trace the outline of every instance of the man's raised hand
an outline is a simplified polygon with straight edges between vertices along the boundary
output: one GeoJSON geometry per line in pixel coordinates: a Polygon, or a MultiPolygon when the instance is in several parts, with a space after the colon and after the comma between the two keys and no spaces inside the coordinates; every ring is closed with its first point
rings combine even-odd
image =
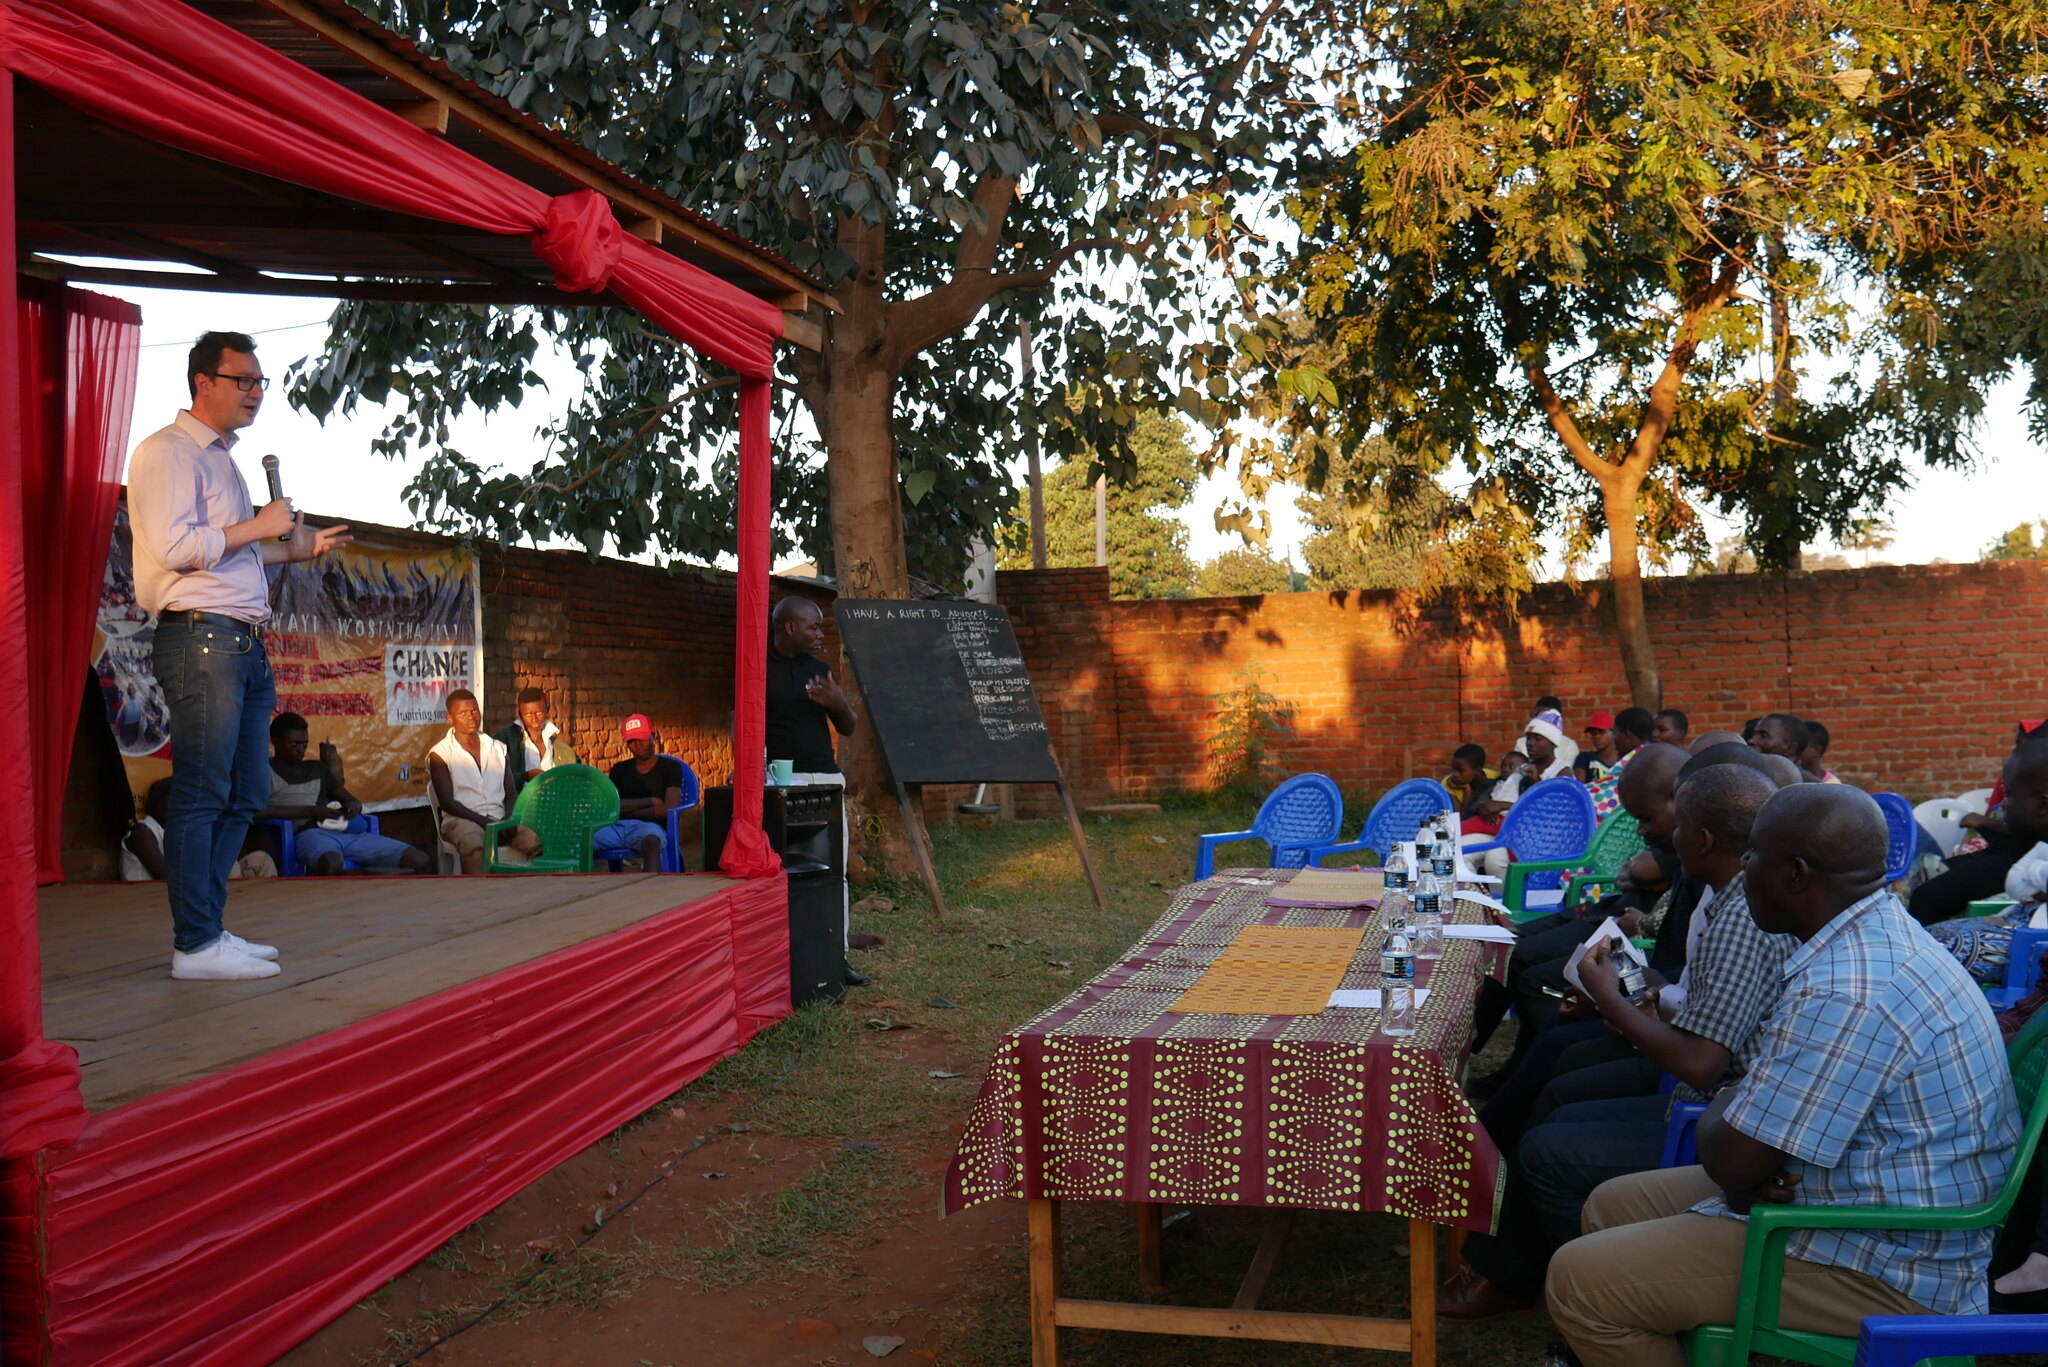
{"type": "Polygon", "coordinates": [[[294,513],[292,517],[292,539],[289,558],[294,561],[312,560],[351,543],[353,538],[346,523],[315,530],[305,524],[303,514],[294,513]]]}

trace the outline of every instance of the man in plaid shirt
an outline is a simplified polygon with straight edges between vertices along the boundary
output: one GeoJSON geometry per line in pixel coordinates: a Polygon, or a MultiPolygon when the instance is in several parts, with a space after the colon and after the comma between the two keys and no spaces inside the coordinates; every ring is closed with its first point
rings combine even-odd
{"type": "Polygon", "coordinates": [[[1763,933],[1749,914],[1741,865],[1756,815],[1777,787],[1757,769],[1702,755],[1679,771],[1673,841],[1686,875],[1713,890],[1695,913],[1685,975],[1639,1008],[1621,994],[1618,973],[1602,945],[1578,969],[1588,997],[1601,1015],[1647,1062],[1599,1065],[1567,1076],[1597,1092],[1600,1074],[1613,1074],[1614,1088],[1602,1097],[1559,1105],[1525,1133],[1511,1158],[1506,1199],[1497,1233],[1467,1239],[1463,1267],[1439,1293],[1439,1313],[1451,1318],[1482,1318],[1523,1308],[1540,1296],[1550,1255],[1580,1233],[1581,1210],[1592,1191],[1610,1178],[1656,1168],[1662,1158],[1668,1097],[1631,1093],[1637,1068],[1669,1071],[1680,1079],[1680,1095],[1699,1101],[1747,1069],[1760,1041],[1764,1018],[1777,998],[1785,959],[1798,945],[1792,936],[1763,933]]]}
{"type": "MultiPolygon", "coordinates": [[[[2012,1085],[1989,1006],[1951,956],[1919,929],[1885,885],[1887,834],[1882,812],[1866,794],[1843,786],[1801,785],[1776,793],[1760,811],[1745,868],[1751,914],[1762,930],[1795,935],[1804,943],[1785,963],[1783,989],[1747,1077],[1717,1098],[1698,1130],[1702,1166],[1619,1177],[1597,1189],[1584,1211],[1585,1236],[1558,1251],[1548,1279],[1548,1308],[1585,1367],[1685,1367],[1678,1334],[1699,1324],[1733,1322],[1746,1234],[1742,1219],[1756,1201],[1837,1206],[1961,1207],[1991,1199],[2006,1176],[2019,1131],[2012,1085]]],[[[1793,1233],[1789,1242],[1780,1322],[1789,1328],[1853,1337],[1866,1315],[1983,1313],[1991,1231],[1824,1230],[1793,1233]]]]}

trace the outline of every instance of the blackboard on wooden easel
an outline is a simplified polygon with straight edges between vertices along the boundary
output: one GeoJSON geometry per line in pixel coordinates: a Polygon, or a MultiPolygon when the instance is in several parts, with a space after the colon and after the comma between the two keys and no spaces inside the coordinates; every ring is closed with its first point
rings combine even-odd
{"type": "Polygon", "coordinates": [[[1098,908],[1105,902],[1075,806],[1056,759],[1008,616],[999,606],[964,600],[840,600],[832,607],[839,634],[857,676],[868,716],[886,759],[923,881],[937,915],[945,909],[926,841],[920,805],[911,801],[911,790],[927,784],[1051,783],[1057,790],[1098,908]]]}

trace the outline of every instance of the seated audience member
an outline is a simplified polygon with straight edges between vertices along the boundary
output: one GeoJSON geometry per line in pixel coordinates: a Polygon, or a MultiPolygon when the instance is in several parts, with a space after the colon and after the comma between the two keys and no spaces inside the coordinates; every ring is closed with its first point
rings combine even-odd
{"type": "Polygon", "coordinates": [[[1618,787],[1620,776],[1633,756],[1650,741],[1654,730],[1654,720],[1648,710],[1631,707],[1617,715],[1612,734],[1617,757],[1604,774],[1588,783],[1589,794],[1593,800],[1596,816],[1602,820],[1619,808],[1618,787]]]}
{"type": "Polygon", "coordinates": [[[1832,784],[1838,784],[1842,781],[1826,766],[1825,757],[1831,743],[1831,733],[1825,725],[1808,719],[1807,724],[1807,744],[1798,758],[1799,765],[1810,781],[1832,784]]]}
{"type": "MultiPolygon", "coordinates": [[[[1755,816],[1777,787],[1754,768],[1719,763],[1682,778],[1677,789],[1675,843],[1686,875],[1708,889],[1693,921],[1695,944],[1679,982],[1652,991],[1642,1007],[1627,1001],[1605,945],[1580,964],[1585,995],[1607,1026],[1636,1047],[1650,1073],[1649,1090],[1623,1079],[1622,1095],[1561,1105],[1523,1134],[1508,1167],[1507,1195],[1498,1232],[1466,1240],[1465,1266],[1439,1289],[1439,1313],[1455,1318],[1481,1318],[1530,1306],[1540,1295],[1550,1255],[1578,1234],[1581,1208],[1593,1189],[1610,1178],[1656,1168],[1661,1161],[1669,1099],[1653,1091],[1658,1070],[1674,1073],[1684,1100],[1704,1100],[1731,1076],[1741,1076],[1759,1040],[1762,1022],[1777,994],[1781,966],[1797,941],[1761,932],[1748,913],[1740,872],[1755,816]]],[[[1599,1088],[1598,1068],[1573,1074],[1599,1088]]]]}
{"type": "Polygon", "coordinates": [[[1802,720],[1788,714],[1772,714],[1761,719],[1747,738],[1752,747],[1767,755],[1780,755],[1796,763],[1808,744],[1808,729],[1802,720]]]}
{"type": "Polygon", "coordinates": [[[1762,718],[1753,717],[1744,722],[1740,731],[1740,737],[1745,744],[1752,741],[1760,725],[1762,718]]]}
{"type": "MultiPolygon", "coordinates": [[[[1911,914],[1923,925],[1931,925],[1963,917],[1970,902],[1995,896],[2003,889],[2008,872],[2034,843],[2010,832],[2002,810],[2008,796],[2003,781],[1996,783],[1989,798],[1987,814],[1967,814],[1960,823],[1973,833],[1946,862],[1946,870],[1911,892],[1911,914]]],[[[2020,722],[2015,728],[2015,751],[2048,726],[2048,721],[2031,719],[2020,722]]]]}
{"type": "Polygon", "coordinates": [[[1765,771],[1780,788],[1799,783],[1813,781],[1797,763],[1784,755],[1758,753],[1765,766],[1765,771]]]}
{"type": "Polygon", "coordinates": [[[1556,726],[1562,727],[1564,705],[1558,697],[1546,694],[1538,698],[1530,714],[1531,718],[1541,718],[1556,726]]]}
{"type": "MultiPolygon", "coordinates": [[[[1524,793],[1541,781],[1569,773],[1577,754],[1577,746],[1554,724],[1539,717],[1530,721],[1523,739],[1523,749],[1529,758],[1517,773],[1507,805],[1511,806],[1524,793]]],[[[1483,851],[1479,857],[1480,871],[1499,878],[1510,861],[1508,849],[1483,851]]],[[[1499,801],[1508,777],[1504,776],[1494,788],[1492,801],[1499,801]]]]}
{"type": "Polygon", "coordinates": [[[1696,755],[1719,744],[1747,744],[1747,738],[1740,733],[1724,730],[1710,730],[1687,744],[1688,753],[1696,755]]]}
{"type": "MultiPolygon", "coordinates": [[[[162,843],[172,781],[166,776],[152,784],[146,794],[143,814],[132,821],[119,848],[120,875],[123,881],[164,881],[165,875],[162,843]]],[[[277,865],[268,850],[256,847],[260,837],[253,828],[245,843],[243,852],[230,874],[231,879],[278,877],[277,865]]]]}
{"type": "MultiPolygon", "coordinates": [[[[1919,931],[1884,885],[1888,836],[1883,813],[1867,795],[1846,786],[1801,785],[1775,793],[1759,812],[1744,870],[1750,913],[1766,933],[1795,935],[1802,944],[1785,962],[1782,987],[1747,1075],[1715,1099],[1698,1127],[1700,1166],[1616,1177],[1594,1192],[1583,1213],[1584,1235],[1556,1252],[1546,1285],[1549,1311],[1584,1367],[1685,1367],[1679,1332],[1701,1323],[1733,1323],[1748,1231],[1741,1218],[1757,1202],[1954,1209],[1987,1201],[2000,1189],[2019,1133],[2013,1089],[1990,1008],[1953,960],[1919,931]]],[[[1787,1242],[1781,1320],[1787,1328],[1854,1337],[1866,1315],[1983,1314],[1992,1230],[1845,1230],[1795,1231],[1787,1242]]]]}
{"type": "Polygon", "coordinates": [[[1585,741],[1573,763],[1573,773],[1582,783],[1590,783],[1604,776],[1620,758],[1622,752],[1617,742],[1614,714],[1602,709],[1591,714],[1582,732],[1585,741]]]}
{"type": "MultiPolygon", "coordinates": [[[[446,704],[450,727],[445,737],[431,749],[428,761],[431,781],[439,807],[441,836],[456,848],[464,874],[483,873],[486,828],[507,818],[517,795],[517,774],[509,765],[506,745],[480,731],[481,711],[474,693],[466,688],[450,692],[446,704]]],[[[512,856],[507,862],[525,862],[542,852],[539,835],[521,824],[499,833],[499,842],[512,856]]]]}
{"type": "Polygon", "coordinates": [[[1475,744],[1464,744],[1455,750],[1443,785],[1461,807],[1476,800],[1475,794],[1478,789],[1498,778],[1498,773],[1487,766],[1484,748],[1475,744]]]}
{"type": "Polygon", "coordinates": [[[611,766],[610,777],[620,796],[621,820],[596,832],[595,843],[598,848],[638,848],[643,872],[658,872],[666,833],[665,824],[668,812],[680,808],[684,780],[681,762],[657,753],[653,727],[648,717],[635,713],[624,721],[622,732],[630,757],[611,766]]]}
{"type": "Polygon", "coordinates": [[[557,765],[578,763],[578,756],[550,717],[551,709],[544,690],[536,686],[527,686],[518,691],[516,703],[517,717],[497,734],[497,738],[506,748],[520,786],[557,765]]]}
{"type": "Polygon", "coordinates": [[[341,875],[345,859],[363,868],[402,868],[415,873],[428,871],[429,857],[409,844],[368,831],[352,832],[323,829],[316,823],[333,818],[352,819],[361,814],[362,804],[337,780],[332,769],[318,759],[308,760],[309,728],[304,716],[286,711],[272,719],[271,795],[261,819],[292,821],[298,859],[317,875],[341,875]]]}
{"type": "Polygon", "coordinates": [[[1655,742],[1685,748],[1688,743],[1689,720],[1685,712],[1675,709],[1666,709],[1656,713],[1653,720],[1653,729],[1650,739],[1655,742]]]}
{"type": "MultiPolygon", "coordinates": [[[[2004,817],[2010,833],[2019,839],[2037,842],[2048,841],[2048,739],[2026,743],[2007,766],[2002,785],[2005,789],[2004,817]]],[[[2027,1259],[1992,1283],[1996,1297],[2037,1297],[2048,1288],[2048,1199],[2043,1199],[2027,1259]]],[[[2019,1014],[2019,1008],[2027,1008],[2027,1015],[2041,1007],[2045,991],[2039,988],[2009,1014],[2019,1014]]],[[[2048,897],[2037,875],[2029,874],[2027,883],[2017,890],[2048,897]]],[[[2038,1303],[2009,1307],[2039,1313],[2038,1303]]],[[[2014,1035],[2025,1024],[2023,1019],[2013,1028],[2014,1035]]],[[[2000,1017],[2002,1031],[2008,1020],[2000,1017]]],[[[2035,863],[2031,855],[2023,864],[2035,863]]],[[[2019,874],[2022,865],[2015,865],[2015,874],[2019,874]]],[[[2037,1157],[2037,1165],[2048,1160],[2037,1157]]],[[[2009,1308],[2002,1303],[1993,1309],[2009,1308]]]]}

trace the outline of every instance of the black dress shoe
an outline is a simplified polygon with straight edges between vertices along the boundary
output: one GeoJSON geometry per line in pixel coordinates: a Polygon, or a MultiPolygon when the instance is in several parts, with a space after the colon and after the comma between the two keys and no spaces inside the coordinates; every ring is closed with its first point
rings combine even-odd
{"type": "Polygon", "coordinates": [[[848,986],[857,987],[870,985],[871,979],[849,967],[845,972],[844,983],[848,986]]]}
{"type": "Polygon", "coordinates": [[[1531,1309],[1536,1302],[1515,1295],[1491,1282],[1470,1265],[1466,1263],[1436,1288],[1437,1315],[1441,1318],[1461,1320],[1483,1320],[1531,1309]]]}

